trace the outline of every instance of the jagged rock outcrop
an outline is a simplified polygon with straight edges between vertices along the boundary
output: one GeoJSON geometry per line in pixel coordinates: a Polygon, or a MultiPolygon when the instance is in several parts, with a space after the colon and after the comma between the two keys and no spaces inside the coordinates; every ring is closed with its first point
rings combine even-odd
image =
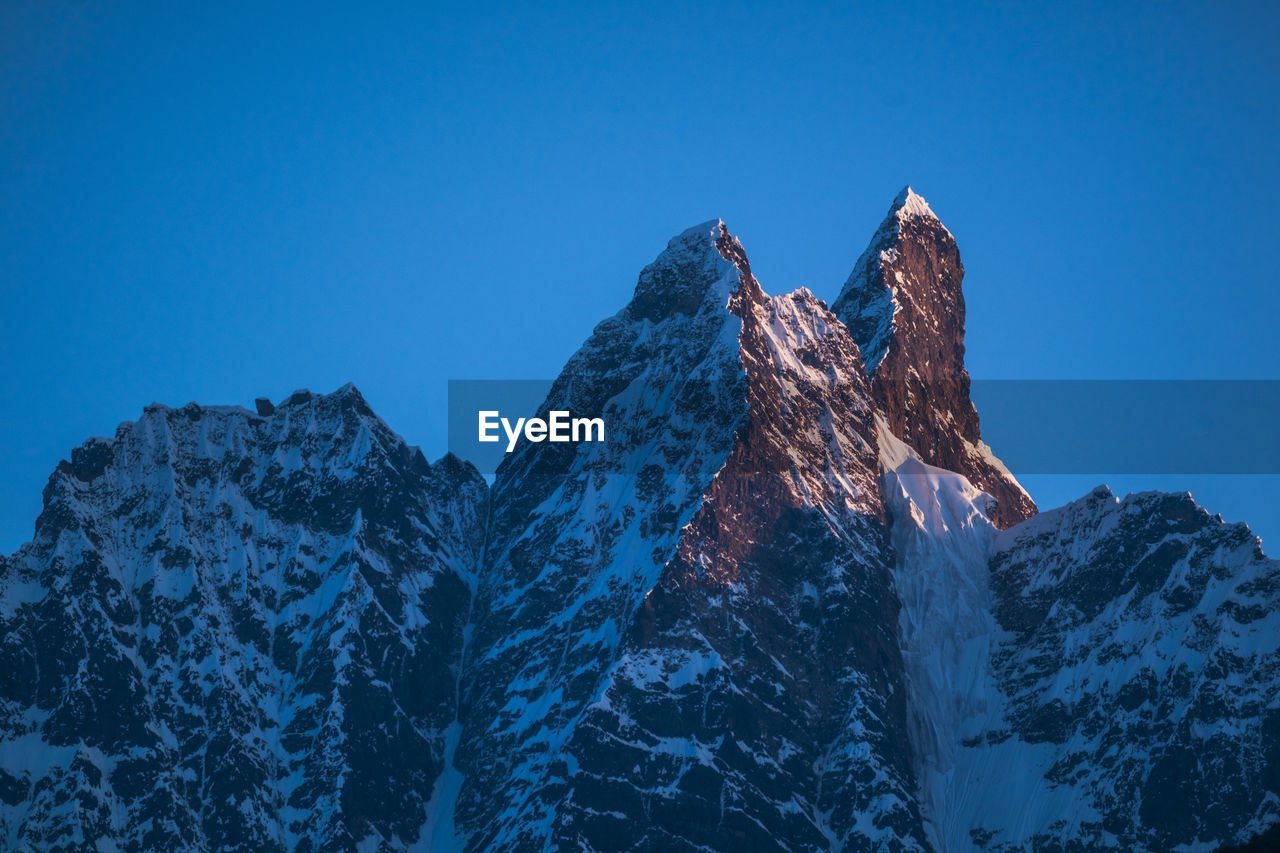
{"type": "Polygon", "coordinates": [[[874,386],[875,398],[891,429],[930,464],[963,474],[998,501],[990,515],[998,527],[1006,527],[1035,515],[1036,505],[981,439],[978,414],[970,398],[970,379],[964,361],[965,304],[961,286],[964,270],[954,238],[922,198],[908,187],[899,194],[832,306],[835,313],[847,325],[861,349],[874,386]]]}

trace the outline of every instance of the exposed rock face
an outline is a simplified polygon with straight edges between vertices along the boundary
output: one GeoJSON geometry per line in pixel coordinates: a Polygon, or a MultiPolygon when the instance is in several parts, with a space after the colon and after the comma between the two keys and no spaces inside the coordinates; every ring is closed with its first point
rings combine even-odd
{"type": "Polygon", "coordinates": [[[641,274],[631,303],[599,326],[566,366],[541,409],[601,413],[610,426],[607,443],[518,444],[491,484],[451,455],[431,465],[385,426],[353,388],[244,409],[152,406],[113,438],[86,441],[51,477],[34,541],[0,564],[0,848],[45,850],[886,851],[1201,850],[1249,839],[1280,819],[1280,570],[1246,528],[1212,519],[1183,495],[1144,494],[1118,501],[1106,490],[1001,530],[1035,508],[980,441],[963,363],[963,307],[955,243],[915,194],[902,195],[833,311],[806,290],[771,297],[754,278],[741,244],[716,220],[683,232],[641,274]]]}
{"type": "Polygon", "coordinates": [[[961,473],[998,500],[990,517],[1002,529],[1032,516],[1037,510],[1032,500],[981,440],[978,415],[969,397],[970,379],[964,361],[965,303],[961,287],[964,270],[954,238],[920,196],[907,187],[898,196],[832,307],[850,330],[861,349],[874,386],[875,397],[893,433],[901,437],[929,464],[961,473]]]}

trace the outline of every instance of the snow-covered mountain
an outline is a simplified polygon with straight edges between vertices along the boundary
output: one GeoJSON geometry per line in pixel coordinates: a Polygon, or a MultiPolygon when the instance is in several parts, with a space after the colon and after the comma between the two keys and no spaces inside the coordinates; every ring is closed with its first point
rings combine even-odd
{"type": "Polygon", "coordinates": [[[352,387],[245,408],[152,406],[111,438],[86,441],[51,477],[34,540],[0,564],[0,847],[18,850],[1002,850],[1207,850],[1249,838],[1280,820],[1280,569],[1244,526],[1223,524],[1178,494],[1116,498],[1104,490],[1042,514],[981,439],[964,366],[962,268],[954,239],[918,194],[902,192],[831,309],[806,290],[771,297],[753,276],[742,245],[716,220],[682,232],[641,274],[630,304],[598,326],[555,383],[542,410],[600,411],[613,428],[608,443],[519,444],[491,483],[452,455],[430,464],[385,425],[352,387]]]}
{"type": "Polygon", "coordinates": [[[445,759],[448,726],[456,716],[455,682],[471,585],[483,542],[486,484],[475,471],[451,456],[431,465],[381,422],[349,385],[328,397],[299,391],[266,416],[235,407],[148,407],[139,421],[122,425],[113,438],[86,441],[50,478],[34,540],[3,564],[0,609],[3,743],[0,747],[0,846],[8,850],[348,849],[369,838],[397,847],[419,839],[445,759]]]}

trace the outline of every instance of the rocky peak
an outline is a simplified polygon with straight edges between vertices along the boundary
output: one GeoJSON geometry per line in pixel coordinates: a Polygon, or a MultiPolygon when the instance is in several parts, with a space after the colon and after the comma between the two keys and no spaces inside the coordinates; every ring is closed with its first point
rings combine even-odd
{"type": "Polygon", "coordinates": [[[724,306],[737,281],[737,269],[731,255],[735,246],[740,254],[741,246],[727,231],[722,219],[708,221],[688,229],[670,240],[665,250],[641,272],[632,301],[628,308],[631,318],[658,321],[678,314],[693,315],[710,300],[715,300],[720,308],[724,306]]]}
{"type": "Polygon", "coordinates": [[[961,473],[996,499],[992,520],[1003,528],[1036,514],[1035,504],[981,440],[978,415],[969,397],[970,381],[964,361],[965,304],[962,288],[964,270],[955,240],[924,199],[909,187],[900,192],[836,299],[832,310],[847,326],[860,347],[868,372],[872,374],[875,397],[891,430],[933,465],[961,473]]]}
{"type": "Polygon", "coordinates": [[[914,191],[911,186],[905,186],[895,198],[891,210],[891,214],[896,215],[900,223],[906,219],[921,218],[931,219],[939,226],[943,225],[925,199],[914,191]]]}

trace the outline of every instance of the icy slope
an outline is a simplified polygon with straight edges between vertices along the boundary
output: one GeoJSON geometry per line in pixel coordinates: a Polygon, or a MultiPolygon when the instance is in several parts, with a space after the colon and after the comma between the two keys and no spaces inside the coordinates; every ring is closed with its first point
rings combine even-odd
{"type": "Polygon", "coordinates": [[[925,464],[880,422],[879,445],[895,557],[895,585],[902,603],[900,624],[921,801],[930,838],[939,850],[1033,851],[1054,845],[1087,850],[1213,850],[1223,843],[1247,839],[1280,819],[1280,564],[1265,557],[1248,529],[1212,518],[1186,495],[1149,493],[1118,500],[1105,489],[1000,533],[984,517],[990,498],[957,475],[925,464]]]}
{"type": "Polygon", "coordinates": [[[967,481],[965,476],[926,465],[916,452],[892,434],[885,420],[877,418],[877,431],[886,507],[891,520],[891,538],[895,554],[894,585],[903,604],[898,625],[908,688],[912,740],[920,788],[921,807],[927,817],[930,838],[939,850],[967,849],[971,803],[986,796],[986,790],[973,786],[958,763],[963,743],[982,734],[1002,702],[993,683],[990,664],[991,646],[999,632],[991,611],[992,597],[988,566],[997,532],[985,514],[994,501],[967,481]]]}

